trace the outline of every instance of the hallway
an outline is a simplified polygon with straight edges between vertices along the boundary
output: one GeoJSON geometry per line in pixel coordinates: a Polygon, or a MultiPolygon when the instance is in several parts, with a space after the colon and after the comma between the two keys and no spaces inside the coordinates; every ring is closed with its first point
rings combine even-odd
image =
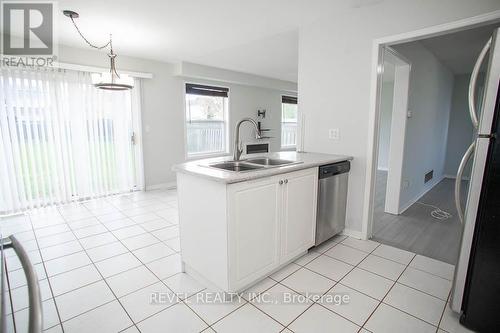
{"type": "MultiPolygon", "coordinates": [[[[455,265],[459,250],[461,228],[454,202],[454,180],[445,178],[421,198],[419,202],[434,205],[451,214],[451,218],[444,220],[436,220],[430,215],[433,208],[416,203],[409,207],[403,214],[393,215],[384,212],[385,198],[385,191],[387,179],[387,172],[378,170],[377,178],[373,225],[373,240],[449,263],[455,265]]],[[[463,189],[464,196],[461,200],[465,201],[466,185],[464,180],[463,189]]]]}

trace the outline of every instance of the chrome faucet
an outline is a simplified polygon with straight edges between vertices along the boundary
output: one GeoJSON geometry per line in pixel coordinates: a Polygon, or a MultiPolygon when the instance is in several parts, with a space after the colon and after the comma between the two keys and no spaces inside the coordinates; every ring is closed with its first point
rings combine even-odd
{"type": "Polygon", "coordinates": [[[240,137],[240,127],[243,122],[249,122],[253,124],[256,132],[256,138],[259,139],[261,138],[261,133],[258,127],[258,125],[256,121],[250,118],[244,118],[238,122],[235,129],[235,139],[234,143],[233,160],[237,162],[240,158],[243,151],[243,149],[239,146],[241,146],[240,137]]]}

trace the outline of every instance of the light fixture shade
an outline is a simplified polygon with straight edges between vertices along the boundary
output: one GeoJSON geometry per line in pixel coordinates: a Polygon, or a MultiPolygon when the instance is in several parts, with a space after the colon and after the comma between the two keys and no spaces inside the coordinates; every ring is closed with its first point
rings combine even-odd
{"type": "Polygon", "coordinates": [[[133,78],[129,76],[124,74],[120,74],[120,76],[115,75],[108,72],[101,73],[92,73],[92,82],[95,87],[100,89],[111,90],[126,90],[134,88],[134,82],[133,78]]]}

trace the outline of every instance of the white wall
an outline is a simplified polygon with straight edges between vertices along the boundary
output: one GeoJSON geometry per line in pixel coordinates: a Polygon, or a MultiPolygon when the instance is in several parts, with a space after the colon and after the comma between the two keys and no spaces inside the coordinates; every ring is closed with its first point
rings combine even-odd
{"type": "MultiPolygon", "coordinates": [[[[263,121],[264,125],[277,129],[271,134],[276,138],[271,140],[271,149],[279,150],[281,111],[281,94],[295,94],[289,91],[297,87],[294,83],[253,76],[252,83],[257,82],[269,88],[262,88],[248,85],[188,78],[179,76],[178,67],[173,64],[122,56],[117,56],[117,69],[146,72],[153,73],[153,79],[143,79],[142,94],[142,121],[145,179],[146,187],[164,184],[169,184],[175,182],[175,173],[171,171],[173,165],[185,161],[184,132],[184,82],[203,82],[225,86],[230,88],[230,135],[228,144],[231,152],[233,140],[233,131],[236,121],[244,117],[256,117],[257,108],[267,108],[267,118],[263,121]],[[284,86],[288,91],[270,89],[274,84],[282,90],[284,86]]],[[[60,46],[58,61],[91,66],[99,66],[105,68],[108,64],[107,57],[104,52],[60,46]]],[[[221,73],[222,81],[228,77],[237,78],[243,83],[248,74],[227,71],[215,70],[211,73],[221,73]]],[[[249,130],[245,128],[242,132],[242,138],[247,139],[251,136],[249,130]]],[[[206,72],[207,67],[203,66],[206,72]]],[[[195,73],[189,74],[195,76],[195,73]]]]}
{"type": "Polygon", "coordinates": [[[412,204],[443,178],[446,153],[447,135],[453,88],[453,73],[445,66],[427,49],[420,42],[413,42],[392,47],[411,62],[410,85],[408,104],[408,108],[412,113],[412,117],[407,120],[402,178],[404,182],[409,182],[409,187],[401,189],[400,198],[400,212],[412,204]],[[424,175],[434,169],[433,179],[424,184],[424,175]]]}
{"type": "MultiPolygon", "coordinates": [[[[470,74],[466,74],[462,75],[456,75],[454,81],[454,85],[452,101],[452,108],[450,113],[448,137],[447,142],[447,149],[445,165],[445,175],[451,177],[455,177],[462,157],[473,140],[473,127],[469,116],[468,97],[468,89],[470,77],[470,74]]],[[[470,164],[469,167],[464,173],[464,177],[468,177],[470,174],[470,164]]]]}
{"type": "MultiPolygon", "coordinates": [[[[380,105],[380,116],[379,139],[379,145],[378,168],[380,170],[388,170],[389,156],[390,142],[391,126],[393,105],[394,87],[394,81],[390,81],[386,82],[383,82],[382,87],[380,105]]],[[[385,68],[384,73],[385,75],[385,68]]]]}
{"type": "Polygon", "coordinates": [[[407,0],[387,0],[376,4],[359,8],[350,7],[351,2],[332,2],[332,9],[328,14],[325,10],[325,17],[313,24],[301,27],[299,31],[299,67],[298,71],[299,101],[299,109],[304,115],[304,149],[310,151],[353,155],[353,159],[349,184],[346,228],[361,233],[365,191],[370,93],[372,50],[374,39],[453,21],[500,9],[500,2],[496,0],[442,0],[438,1],[430,0],[415,1],[407,0]],[[328,139],[329,128],[340,128],[341,141],[333,141],[328,139]]]}

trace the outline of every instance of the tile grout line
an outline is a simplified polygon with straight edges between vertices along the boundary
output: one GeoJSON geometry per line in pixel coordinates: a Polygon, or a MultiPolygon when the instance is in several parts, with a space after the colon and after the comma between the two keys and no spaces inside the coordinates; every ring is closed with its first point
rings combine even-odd
{"type": "MultiPolygon", "coordinates": [[[[301,268],[305,268],[307,270],[324,277],[334,282],[335,282],[333,286],[324,293],[326,293],[339,284],[343,285],[342,284],[341,282],[333,280],[330,278],[320,273],[316,272],[308,267],[305,267],[313,261],[320,257],[321,255],[325,255],[326,257],[341,261],[347,264],[352,265],[352,264],[346,262],[340,259],[335,258],[328,255],[325,253],[332,249],[340,244],[357,250],[362,252],[366,254],[366,256],[356,265],[346,274],[339,280],[341,280],[353,270],[357,267],[363,270],[382,277],[386,279],[388,279],[386,277],[381,275],[362,268],[357,266],[370,255],[373,255],[397,263],[401,264],[401,262],[400,262],[374,254],[372,253],[382,244],[378,244],[372,251],[368,253],[351,246],[341,243],[342,242],[349,237],[346,237],[339,241],[340,242],[335,242],[332,246],[321,252],[319,252],[313,251],[318,254],[318,256],[314,258],[303,264],[299,264],[296,262],[292,262],[295,264],[299,267],[297,270],[301,268]]],[[[179,252],[172,248],[167,244],[165,244],[165,241],[169,240],[173,240],[177,238],[176,237],[167,239],[168,240],[163,240],[159,238],[156,235],[152,234],[150,230],[147,230],[142,227],[142,224],[144,224],[158,220],[162,219],[169,223],[171,222],[158,215],[158,219],[155,219],[143,222],[140,223],[136,221],[130,216],[128,216],[124,217],[134,222],[134,225],[138,226],[144,230],[145,230],[145,232],[138,235],[131,236],[126,238],[123,239],[125,239],[145,234],[147,233],[159,241],[160,242],[151,244],[132,250],[125,245],[122,241],[122,239],[118,239],[118,242],[124,246],[128,251],[129,252],[141,262],[143,266],[147,266],[146,267],[149,271],[149,267],[139,259],[138,259],[132,251],[134,251],[151,246],[157,244],[163,244],[165,245],[173,251],[175,252],[170,255],[177,254],[179,254],[179,252]]],[[[241,309],[247,303],[251,303],[249,304],[275,321],[279,323],[279,321],[278,321],[268,314],[261,310],[252,303],[251,300],[247,300],[245,297],[241,297],[247,302],[245,303],[226,315],[219,319],[211,325],[210,325],[193,310],[185,301],[188,298],[184,299],[182,299],[177,303],[183,303],[195,313],[202,321],[208,325],[208,327],[204,329],[211,328],[215,324],[221,321],[228,316],[239,309],[241,309]]],[[[399,276],[394,282],[389,290],[383,298],[376,307],[360,329],[361,330],[370,318],[380,305],[382,303],[384,303],[384,304],[393,308],[395,308],[389,304],[385,303],[384,302],[384,300],[395,285],[398,281],[401,276],[407,269],[416,256],[416,254],[415,253],[412,259],[409,263],[408,263],[403,271],[399,276]]],[[[269,278],[276,283],[272,286],[266,289],[267,290],[273,287],[278,284],[283,285],[281,282],[297,271],[294,271],[278,281],[270,277],[269,278]]],[[[288,329],[288,326],[296,320],[315,303],[323,307],[325,307],[323,305],[313,301],[311,302],[313,303],[289,324],[282,329],[284,330],[288,329]]],[[[449,280],[442,277],[415,267],[411,267],[415,269],[429,274],[440,278],[444,280],[449,280]]],[[[113,231],[109,230],[105,224],[99,220],[97,216],[92,216],[87,218],[96,218],[104,227],[109,232],[114,235],[113,231]]],[[[70,227],[68,221],[65,221],[66,225],[71,229],[70,231],[75,237],[76,235],[73,231],[77,230],[82,228],[74,229],[70,227]]],[[[154,211],[149,211],[151,212],[145,212],[141,214],[134,216],[139,216],[145,214],[151,214],[156,215],[154,211]]],[[[45,272],[47,276],[47,280],[50,280],[49,279],[45,266],[45,259],[44,261],[42,257],[42,262],[41,262],[44,266],[45,272]]],[[[159,279],[154,272],[152,272],[158,279],[163,284],[170,290],[172,290],[164,283],[163,279],[159,279]]],[[[168,309],[171,307],[167,307],[167,308],[152,315],[140,321],[146,320],[148,318],[168,309]]],[[[34,230],[33,225],[32,226],[31,225],[32,229],[31,231],[24,231],[25,233],[29,232],[33,232],[36,240],[37,237],[34,230]]],[[[426,293],[422,291],[412,287],[401,283],[401,285],[405,285],[406,287],[414,289],[423,293],[426,293]]],[[[39,246],[37,241],[37,249],[40,255],[41,255],[41,250],[39,246]]],[[[407,314],[423,321],[426,322],[426,321],[419,318],[408,313],[407,314]]],[[[83,251],[88,257],[87,249],[83,248],[83,251]]],[[[153,260],[151,262],[162,259],[162,258],[169,257],[167,256],[153,260]]],[[[326,310],[328,310],[344,318],[344,317],[329,309],[326,310]]],[[[137,291],[138,290],[131,292],[122,296],[123,297],[137,291]]],[[[178,225],[173,224],[169,226],[172,227],[178,227],[178,225]]],[[[125,271],[112,275],[113,276],[126,272],[127,271],[125,271]]],[[[55,297],[53,294],[52,288],[51,292],[55,303],[55,297]]],[[[95,266],[96,261],[95,263],[91,258],[91,263],[95,266]]],[[[126,270],[129,271],[141,266],[139,266],[126,270]]],[[[119,301],[117,296],[116,296],[112,290],[111,290],[116,299],[119,301]]],[[[429,295],[436,298],[441,300],[441,299],[433,295],[427,294],[429,295]]],[[[81,245],[80,240],[77,236],[77,240],[80,245],[81,245]]],[[[109,245],[108,244],[104,244],[94,248],[97,248],[101,246],[109,245]]],[[[105,279],[102,275],[98,269],[100,275],[101,275],[103,280],[106,280],[105,279]]],[[[135,207],[138,208],[146,207],[149,205],[144,206],[135,207]]],[[[91,211],[92,215],[93,213],[89,208],[85,206],[86,209],[91,211]]],[[[67,243],[67,242],[63,243],[62,243],[54,245],[55,246],[67,243]]],[[[154,231],[163,229],[165,228],[161,228],[159,229],[151,230],[154,231]]],[[[91,237],[99,234],[94,234],[96,235],[91,235],[86,237],[91,237]]],[[[169,205],[162,201],[160,202],[162,203],[169,206],[169,205]]],[[[113,256],[114,257],[124,254],[124,253],[113,256]]],[[[51,260],[56,259],[62,257],[52,258],[51,260]]],[[[99,262],[105,260],[110,258],[108,258],[98,261],[99,262]]],[[[136,324],[133,320],[131,321],[135,324],[133,326],[136,326],[136,324]]],[[[443,317],[444,311],[441,315],[441,318],[443,317]]],[[[147,199],[143,200],[140,201],[147,201],[147,199]]],[[[119,209],[118,210],[119,212],[123,212],[119,209]]],[[[181,273],[179,273],[172,275],[173,276],[181,273]]],[[[51,226],[48,226],[44,228],[48,228],[51,226]]],[[[114,230],[116,230],[123,229],[121,228],[117,229],[114,230]]],[[[128,226],[126,226],[122,228],[126,228],[128,226]]],[[[290,289],[294,291],[294,289],[290,288],[290,289]]],[[[407,312],[403,311],[401,312],[405,313],[407,312]]],[[[112,203],[109,204],[114,206],[112,203]]],[[[81,268],[86,266],[81,266],[83,267],[78,267],[81,268]]],[[[166,279],[167,279],[171,276],[165,278],[166,279]]],[[[107,286],[111,289],[109,285],[107,286]]],[[[445,307],[446,305],[446,300],[445,302],[445,307]]],[[[89,226],[87,227],[92,227],[93,226],[89,226]]],[[[370,297],[372,296],[366,295],[370,297]]],[[[350,321],[350,320],[346,318],[346,319],[350,321]]],[[[132,326],[128,327],[128,328],[132,327],[132,326]]],[[[434,324],[430,324],[433,325],[434,327],[434,324]]],[[[74,268],[77,269],[79,268],[74,268]]],[[[145,287],[141,288],[142,289],[145,287]]],[[[104,303],[107,304],[109,303],[104,303]]],[[[438,326],[439,328],[439,323],[438,326]]]]}
{"type": "MultiPolygon", "coordinates": [[[[125,247],[127,250],[127,252],[121,253],[108,258],[104,259],[94,262],[87,253],[86,254],[92,262],[88,264],[81,266],[59,273],[49,276],[48,273],[46,271],[47,278],[41,280],[39,281],[48,280],[49,277],[51,278],[54,277],[83,268],[89,266],[94,266],[98,270],[95,264],[127,253],[131,253],[132,251],[125,247]]],[[[78,287],[57,295],[53,295],[50,299],[55,299],[57,297],[61,296],[90,285],[106,279],[112,277],[119,275],[123,273],[128,272],[142,266],[146,266],[147,265],[141,262],[142,265],[137,266],[133,267],[121,272],[111,275],[106,278],[101,278],[100,280],[94,281],[78,287]]],[[[159,260],[178,253],[179,252],[175,252],[171,254],[154,260],[148,263],[155,262],[153,261],[159,260]]],[[[151,285],[143,287],[121,296],[119,297],[124,297],[130,294],[151,285]]],[[[10,290],[14,290],[25,287],[27,285],[22,285],[10,290]]],[[[86,252],[86,251],[82,250],[75,253],[70,254],[64,256],[71,256],[70,255],[82,252],[86,252]]],[[[153,273],[153,274],[158,280],[157,284],[162,281],[153,273]]],[[[27,308],[19,309],[16,312],[26,309],[27,308]]],[[[112,243],[117,243],[120,241],[118,240],[112,243]]],[[[108,302],[97,307],[110,303],[108,302]]],[[[152,244],[153,245],[161,243],[160,242],[152,244]]],[[[81,314],[88,312],[87,310],[81,314]]],[[[58,258],[56,258],[47,261],[50,261],[58,258]]],[[[105,246],[105,244],[101,246],[105,246]]],[[[69,318],[71,319],[75,317],[69,318]]],[[[38,263],[41,264],[42,262],[38,263]]]]}
{"type": "MultiPolygon", "coordinates": [[[[33,232],[35,235],[37,230],[41,230],[56,226],[62,225],[66,225],[70,230],[58,232],[44,236],[40,237],[41,239],[65,233],[72,231],[91,227],[96,225],[84,226],[85,227],[72,228],[71,224],[81,221],[89,219],[95,219],[101,224],[105,226],[108,222],[116,221],[122,219],[127,219],[132,221],[136,225],[141,225],[150,222],[159,220],[163,220],[170,224],[165,227],[174,227],[179,225],[172,223],[169,220],[163,217],[156,214],[155,211],[148,211],[144,213],[136,215],[130,216],[123,214],[124,210],[121,209],[115,206],[111,203],[108,203],[116,209],[116,213],[124,215],[112,220],[104,221],[100,220],[99,216],[107,215],[109,214],[96,215],[88,208],[84,206],[84,208],[90,212],[91,216],[89,216],[70,221],[66,220],[63,214],[58,210],[57,210],[59,217],[61,217],[64,223],[59,223],[54,225],[50,225],[39,228],[34,228],[33,225],[31,230],[27,230],[17,233],[21,234],[29,232],[33,232]],[[137,222],[132,218],[143,214],[154,214],[157,218],[148,221],[142,222],[137,222]]],[[[63,244],[73,241],[74,240],[69,241],[60,243],[45,247],[46,248],[63,244]]],[[[106,232],[102,232],[80,238],[85,238],[95,236],[106,232]]],[[[122,229],[128,227],[128,226],[117,228],[113,230],[113,231],[122,229]]],[[[21,214],[30,217],[32,216],[29,214],[21,214]]],[[[174,209],[171,205],[169,208],[174,209]]],[[[155,231],[163,228],[158,228],[160,229],[152,230],[155,231]]],[[[110,230],[106,231],[109,232],[113,232],[110,230]]],[[[144,231],[148,232],[147,230],[144,231]]]]}
{"type": "MultiPolygon", "coordinates": [[[[73,240],[53,245],[42,249],[45,249],[61,245],[67,244],[71,242],[78,242],[81,246],[81,250],[80,250],[57,257],[46,260],[42,259],[41,249],[34,250],[29,252],[38,252],[42,260],[38,264],[42,263],[42,261],[47,262],[82,252],[84,252],[111,244],[120,242],[127,250],[129,252],[135,251],[146,248],[150,246],[158,244],[162,244],[166,246],[175,253],[153,260],[154,261],[174,254],[179,252],[172,248],[157,237],[153,235],[150,235],[159,241],[158,242],[139,247],[132,250],[130,249],[117,238],[113,233],[113,231],[108,230],[108,231],[101,233],[79,238],[77,237],[73,240]],[[96,236],[104,234],[110,232],[117,240],[109,243],[89,248],[88,249],[81,245],[81,242],[79,240],[96,236]]],[[[73,270],[87,266],[88,265],[78,267],[53,275],[54,276],[59,275],[73,270]]],[[[125,253],[121,253],[107,258],[96,261],[94,262],[97,263],[123,254],[125,253]]],[[[146,231],[140,234],[127,237],[122,239],[127,239],[149,233],[146,231]]],[[[14,270],[10,270],[13,272],[23,269],[19,268],[14,270]]],[[[173,237],[166,240],[172,240],[178,237],[173,237]]],[[[119,229],[121,229],[133,226],[127,226],[119,229]]],[[[71,232],[72,231],[66,231],[62,233],[71,232]]],[[[157,230],[165,229],[161,228],[157,230]]],[[[15,289],[19,287],[13,288],[15,289]]]]}
{"type": "Polygon", "coordinates": [[[380,306],[383,302],[384,298],[385,299],[392,289],[397,282],[398,279],[399,279],[409,266],[410,264],[416,256],[416,253],[406,266],[404,270],[403,270],[398,278],[393,284],[389,289],[385,295],[379,302],[375,308],[368,317],[365,321],[362,326],[362,328],[365,328],[366,325],[370,319],[380,306]]]}
{"type": "MultiPolygon", "coordinates": [[[[177,251],[176,251],[166,244],[165,244],[163,240],[158,237],[151,232],[145,229],[141,226],[140,226],[145,232],[146,233],[150,234],[151,236],[155,238],[172,250],[177,253],[177,251]]],[[[170,223],[168,220],[158,215],[153,211],[149,212],[155,215],[159,217],[157,218],[164,220],[170,224],[171,224],[171,226],[166,226],[168,227],[157,229],[160,230],[171,227],[175,227],[179,228],[179,225],[170,223]]],[[[114,235],[113,231],[109,230],[107,226],[103,223],[104,227],[110,231],[114,235]]],[[[136,224],[142,224],[135,222],[131,217],[127,217],[131,220],[136,224]]],[[[119,208],[115,206],[120,212],[122,212],[119,208]]],[[[173,239],[178,237],[174,237],[172,238],[166,240],[168,240],[173,239]]],[[[128,248],[124,243],[123,245],[128,249],[128,248]]],[[[96,218],[99,220],[98,216],[96,218]]]]}
{"type": "MultiPolygon", "coordinates": [[[[432,297],[445,302],[445,308],[447,303],[447,302],[437,297],[424,292],[415,288],[408,286],[397,281],[396,282],[391,288],[388,293],[384,296],[384,298],[381,302],[386,305],[402,312],[417,319],[426,323],[434,327],[436,327],[436,332],[439,328],[439,322],[438,325],[432,323],[422,318],[420,318],[415,315],[403,310],[399,309],[392,305],[388,303],[384,302],[384,301],[388,294],[393,288],[398,283],[405,286],[417,291],[418,291],[432,297]]],[[[402,274],[405,272],[403,271],[398,278],[398,281],[402,274]]],[[[408,269],[408,267],[413,268],[409,266],[411,262],[411,260],[407,267],[408,269]]],[[[412,260],[416,257],[416,254],[412,260]]],[[[406,267],[405,270],[406,272],[406,267]]]]}
{"type": "MultiPolygon", "coordinates": [[[[361,269],[359,266],[363,260],[373,253],[381,244],[379,243],[371,252],[367,253],[367,255],[355,265],[354,265],[352,269],[347,273],[332,287],[326,292],[328,292],[334,288],[335,286],[340,285],[344,286],[348,288],[356,291],[362,294],[375,300],[380,303],[381,301],[356,289],[343,284],[341,282],[346,276],[356,269],[356,268],[361,269]]],[[[338,313],[328,308],[322,304],[320,303],[316,303],[321,306],[327,310],[332,312],[341,317],[353,323],[360,328],[358,331],[362,329],[364,325],[360,325],[338,313]]],[[[339,244],[343,244],[338,242],[337,246],[339,244]]],[[[377,309],[375,308],[372,313],[377,309]]],[[[322,255],[326,255],[328,257],[325,253],[322,255]]],[[[347,246],[349,245],[345,245],[343,246],[347,246]]]]}
{"type": "MultiPolygon", "coordinates": [[[[2,263],[4,264],[5,272],[5,279],[8,287],[8,291],[7,291],[9,296],[10,306],[12,318],[12,322],[14,331],[15,333],[17,331],[15,318],[14,313],[15,313],[14,308],[14,304],[10,287],[10,280],[8,275],[7,266],[7,262],[5,261],[2,263]]],[[[1,246],[2,250],[2,256],[4,256],[3,249],[3,245],[1,246]]],[[[1,278],[3,279],[3,275],[1,278]]],[[[5,259],[5,256],[4,258],[1,259],[5,259]]],[[[3,299],[3,294],[2,297],[3,299]]]]}
{"type": "MultiPolygon", "coordinates": [[[[103,282],[104,282],[111,292],[115,299],[120,305],[126,314],[137,329],[140,332],[139,328],[135,325],[135,323],[130,315],[118,298],[113,290],[105,279],[103,275],[90,257],[87,252],[85,248],[84,247],[84,251],[86,255],[89,259],[90,261],[101,277],[103,282]]],[[[88,311],[87,312],[91,311],[102,306],[110,303],[114,301],[115,300],[113,300],[96,307],[88,311]]],[[[83,314],[84,313],[79,314],[64,321],[66,322],[83,314]]],[[[81,245],[80,238],[79,240],[74,233],[74,235],[82,248],[83,248],[82,243],[81,245]]],[[[61,326],[63,326],[62,323],[61,321],[61,326]]],[[[88,209],[87,207],[84,208],[88,209]]]]}
{"type": "MultiPolygon", "coordinates": [[[[367,254],[356,266],[357,268],[364,271],[378,276],[391,281],[394,281],[404,286],[420,292],[437,299],[442,301],[446,301],[441,298],[437,296],[428,293],[424,291],[408,285],[399,281],[398,281],[400,276],[395,280],[389,278],[380,274],[371,271],[362,267],[358,267],[357,266],[369,256],[372,255],[376,256],[380,258],[388,260],[401,265],[405,266],[404,272],[408,267],[428,274],[441,279],[442,280],[450,281],[450,280],[426,271],[417,268],[410,265],[413,260],[418,254],[414,253],[412,258],[407,264],[403,264],[399,262],[371,253],[377,249],[375,248],[372,252],[368,253],[363,251],[361,251],[367,254]]],[[[329,256],[325,253],[324,253],[313,259],[303,266],[299,264],[298,265],[309,270],[321,275],[327,278],[332,279],[328,277],[307,267],[307,265],[318,258],[322,255],[324,255],[332,259],[334,259],[350,265],[352,266],[352,264],[341,259],[334,258],[329,256]]],[[[373,297],[364,293],[360,291],[355,290],[361,293],[372,298],[373,297]]],[[[336,245],[335,246],[329,249],[333,249],[336,245]]],[[[380,245],[384,245],[381,242],[380,245]]],[[[343,285],[340,281],[338,282],[343,285]]],[[[349,271],[346,275],[350,273],[349,271]]],[[[342,245],[344,244],[338,243],[342,245]]]]}
{"type": "MultiPolygon", "coordinates": [[[[169,290],[173,293],[177,295],[177,293],[170,288],[163,280],[167,279],[175,275],[180,274],[178,273],[174,274],[163,279],[161,279],[142,261],[130,250],[128,251],[140,262],[169,290]]],[[[175,252],[165,257],[156,259],[150,262],[149,263],[177,254],[179,255],[179,252],[164,243],[164,241],[160,239],[155,235],[143,228],[145,231],[145,233],[148,233],[155,238],[161,243],[163,244],[173,251],[175,252]]],[[[210,327],[211,326],[193,310],[186,304],[182,298],[178,303],[183,303],[192,311],[204,322],[210,327]]],[[[170,306],[140,321],[141,322],[157,314],[166,310],[172,306],[170,306]]],[[[159,219],[162,219],[169,223],[170,221],[158,215],[154,211],[150,211],[150,213],[157,215],[159,219]]],[[[109,203],[121,212],[123,211],[112,203],[109,203]]],[[[171,224],[171,227],[179,227],[178,224],[171,224]]],[[[117,240],[128,249],[126,245],[122,243],[120,239],[117,240]]],[[[174,237],[172,238],[166,240],[174,239],[179,237],[174,237]]],[[[176,208],[171,206],[171,208],[177,210],[176,208]]],[[[126,217],[132,220],[131,217],[126,217]]],[[[141,224],[134,221],[137,224],[141,224]]],[[[171,305],[174,306],[175,304],[171,305]]]]}
{"type": "MultiPolygon", "coordinates": [[[[139,258],[131,251],[129,249],[129,253],[130,253],[149,271],[158,279],[161,284],[162,284],[169,290],[173,293],[177,295],[163,280],[158,276],[139,258]]],[[[176,303],[145,318],[141,320],[136,323],[131,317],[131,319],[134,324],[135,327],[140,331],[137,325],[145,320],[174,306],[179,303],[183,303],[186,305],[183,300],[181,300],[176,303]]],[[[175,252],[167,256],[151,261],[152,262],[177,254],[178,255],[180,254],[176,251],[172,249],[165,244],[167,247],[174,251],[175,252]]],[[[123,243],[121,239],[117,239],[124,247],[128,249],[128,247],[124,244],[123,243]]],[[[177,273],[172,275],[165,278],[166,279],[177,274],[177,273]]],[[[209,326],[202,318],[195,313],[198,317],[199,317],[209,326]]],[[[155,235],[151,235],[154,237],[159,240],[155,235]]],[[[138,266],[134,268],[141,267],[139,266],[138,266]]],[[[108,229],[106,226],[104,228],[108,229]]],[[[121,303],[118,298],[119,303],[120,302],[121,305],[121,303]]],[[[195,311],[191,309],[193,312],[195,311]]],[[[160,242],[162,242],[161,239],[160,242]]],[[[122,273],[117,273],[120,274],[122,273]]]]}
{"type": "MultiPolygon", "coordinates": [[[[46,277],[48,286],[49,286],[50,292],[52,296],[51,300],[53,301],[56,311],[59,323],[61,327],[62,333],[65,333],[64,328],[62,324],[60,312],[58,304],[56,302],[54,294],[53,288],[50,282],[48,273],[47,268],[40,249],[38,239],[33,227],[33,223],[31,219],[31,216],[28,215],[28,217],[34,233],[35,239],[41,260],[46,277]]],[[[42,314],[43,312],[43,301],[42,303],[42,314]]],[[[56,324],[52,327],[57,326],[56,324]]]]}
{"type": "MultiPolygon", "coordinates": [[[[436,331],[436,333],[442,328],[440,327],[444,316],[444,314],[446,311],[446,307],[447,307],[449,303],[448,302],[451,296],[452,292],[451,290],[450,290],[448,298],[445,302],[445,305],[441,314],[440,319],[439,317],[438,327],[436,331]]],[[[445,331],[444,328],[443,331],[445,331]]]]}
{"type": "MultiPolygon", "coordinates": [[[[306,309],[306,311],[314,305],[315,304],[317,304],[327,310],[347,320],[352,323],[361,328],[364,327],[355,323],[351,320],[327,308],[321,304],[315,301],[314,300],[312,305],[306,309]]],[[[347,238],[346,236],[341,242],[337,243],[322,253],[322,254],[311,261],[311,262],[315,260],[321,256],[321,255],[325,255],[325,252],[326,252],[340,244],[347,238]]],[[[346,276],[352,272],[355,268],[357,268],[361,261],[358,264],[353,266],[344,276],[341,280],[346,276]]],[[[286,328],[287,328],[301,316],[305,311],[304,311],[285,327],[286,328]]],[[[340,281],[338,281],[330,288],[325,292],[325,294],[332,290],[334,287],[340,283],[340,281]]],[[[372,253],[377,248],[381,245],[379,243],[368,255],[372,253]]]]}

